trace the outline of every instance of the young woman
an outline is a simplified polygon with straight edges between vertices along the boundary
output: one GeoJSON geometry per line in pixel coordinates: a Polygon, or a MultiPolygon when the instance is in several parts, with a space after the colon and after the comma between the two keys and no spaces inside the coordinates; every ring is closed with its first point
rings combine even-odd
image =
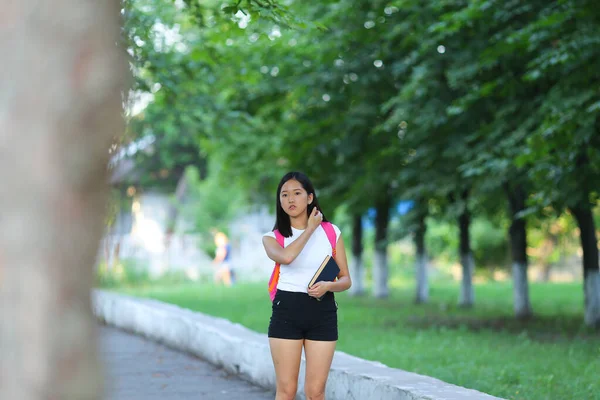
{"type": "Polygon", "coordinates": [[[277,210],[275,227],[284,237],[284,248],[277,241],[273,231],[263,235],[263,244],[270,259],[281,264],[279,280],[277,285],[268,332],[271,352],[276,374],[277,391],[276,400],[294,400],[296,393],[303,346],[306,359],[305,395],[308,400],[324,400],[326,383],[338,337],[337,318],[337,306],[333,293],[347,290],[351,285],[344,245],[339,228],[333,225],[336,235],[336,254],[334,258],[341,269],[336,282],[319,282],[308,288],[309,282],[327,255],[332,255],[332,246],[321,223],[327,221],[321,210],[312,184],[306,175],[298,172],[290,172],[281,179],[277,191],[277,210]]]}

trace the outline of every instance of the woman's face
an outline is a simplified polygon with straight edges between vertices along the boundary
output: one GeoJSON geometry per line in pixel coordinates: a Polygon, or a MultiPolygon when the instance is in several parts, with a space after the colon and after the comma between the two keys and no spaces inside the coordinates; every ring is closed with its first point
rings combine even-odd
{"type": "Polygon", "coordinates": [[[291,217],[296,217],[302,215],[302,213],[306,214],[307,206],[313,201],[313,195],[308,193],[303,187],[301,183],[296,180],[292,179],[286,182],[282,187],[280,193],[280,200],[283,210],[291,217]]]}

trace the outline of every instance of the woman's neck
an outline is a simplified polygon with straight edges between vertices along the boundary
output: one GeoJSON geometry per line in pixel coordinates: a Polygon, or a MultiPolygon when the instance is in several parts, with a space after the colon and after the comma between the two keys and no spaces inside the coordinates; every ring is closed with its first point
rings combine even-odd
{"type": "Polygon", "coordinates": [[[303,215],[294,218],[290,217],[290,225],[294,228],[300,230],[304,230],[307,228],[308,222],[308,217],[307,215],[303,215]]]}

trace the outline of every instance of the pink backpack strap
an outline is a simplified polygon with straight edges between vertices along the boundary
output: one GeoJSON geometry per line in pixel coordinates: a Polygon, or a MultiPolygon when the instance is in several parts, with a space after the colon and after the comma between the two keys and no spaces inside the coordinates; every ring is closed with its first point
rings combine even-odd
{"type": "Polygon", "coordinates": [[[284,243],[285,237],[278,231],[280,230],[274,230],[275,237],[277,241],[280,245],[282,247],[284,247],[284,243]]]}
{"type": "MultiPolygon", "coordinates": [[[[277,289],[277,285],[279,280],[280,270],[280,264],[276,263],[270,278],[268,288],[271,301],[273,301],[275,297],[277,289]]],[[[284,242],[285,238],[277,229],[274,232],[277,242],[284,248],[284,242]]]]}
{"type": "Polygon", "coordinates": [[[337,241],[336,234],[335,230],[330,222],[322,222],[321,225],[323,228],[331,245],[332,249],[332,253],[335,258],[336,255],[336,245],[337,241]]]}

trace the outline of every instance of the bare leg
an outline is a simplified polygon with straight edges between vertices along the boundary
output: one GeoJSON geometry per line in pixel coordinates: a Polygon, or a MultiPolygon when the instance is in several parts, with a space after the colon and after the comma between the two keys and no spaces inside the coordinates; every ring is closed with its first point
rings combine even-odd
{"type": "Polygon", "coordinates": [[[231,278],[230,268],[227,266],[223,266],[222,269],[222,279],[225,286],[231,286],[232,283],[231,278]]]}
{"type": "Polygon", "coordinates": [[[303,340],[295,340],[271,338],[269,340],[276,375],[277,389],[276,400],[294,400],[297,392],[298,378],[301,359],[303,340]]]}
{"type": "Polygon", "coordinates": [[[317,341],[305,340],[304,346],[306,358],[306,368],[305,391],[307,400],[325,400],[325,390],[327,379],[335,350],[337,341],[317,341]]]}
{"type": "Polygon", "coordinates": [[[214,275],[214,282],[217,284],[222,282],[225,286],[231,286],[232,283],[231,278],[231,273],[229,267],[225,266],[220,266],[216,271],[214,275]]]}

